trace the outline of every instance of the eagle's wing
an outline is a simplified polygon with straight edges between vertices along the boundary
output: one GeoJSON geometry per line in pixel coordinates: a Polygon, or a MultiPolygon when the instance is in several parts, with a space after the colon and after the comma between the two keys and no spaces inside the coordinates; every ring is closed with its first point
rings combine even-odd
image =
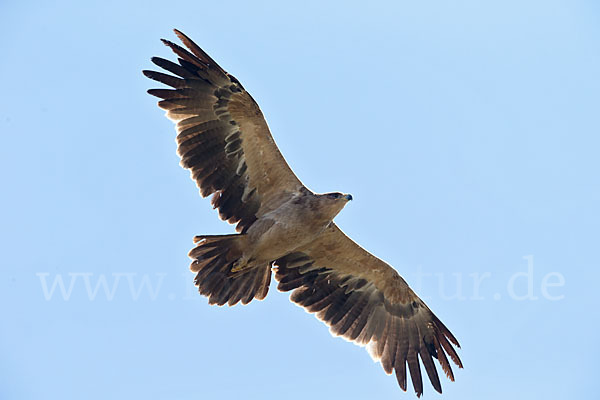
{"type": "Polygon", "coordinates": [[[291,194],[300,191],[304,186],[294,174],[279,151],[271,135],[266,122],[256,102],[235,78],[226,72],[199,47],[181,32],[174,30],[189,51],[167,40],[162,40],[178,57],[178,64],[158,57],[151,59],[155,64],[174,75],[151,71],[142,71],[146,76],[169,86],[174,89],[150,89],[149,93],[163,99],[157,104],[167,111],[167,116],[177,124],[177,144],[182,166],[190,171],[203,197],[213,194],[212,203],[222,219],[238,224],[236,229],[243,232],[261,215],[275,208],[291,194]]]}
{"type": "Polygon", "coordinates": [[[278,289],[282,291],[292,290],[291,300],[317,316],[330,327],[332,334],[341,336],[360,345],[367,345],[373,358],[380,361],[386,373],[391,374],[394,370],[401,389],[406,390],[407,364],[410,373],[414,389],[419,397],[423,390],[419,356],[434,388],[441,393],[441,386],[433,358],[437,358],[442,368],[450,380],[454,379],[446,354],[462,369],[462,364],[452,344],[459,346],[458,342],[448,329],[410,288],[400,275],[391,267],[359,246],[344,234],[333,222],[318,239],[295,252],[276,261],[276,278],[279,282],[278,289]]]}

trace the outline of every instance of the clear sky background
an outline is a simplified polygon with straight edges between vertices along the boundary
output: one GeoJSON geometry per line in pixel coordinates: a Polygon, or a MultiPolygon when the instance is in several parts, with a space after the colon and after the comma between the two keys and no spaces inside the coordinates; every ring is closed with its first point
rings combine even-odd
{"type": "MultiPolygon", "coordinates": [[[[459,339],[465,369],[456,372],[455,384],[443,379],[444,399],[556,399],[597,397],[598,347],[598,305],[600,201],[600,7],[596,1],[500,1],[283,2],[151,1],[136,2],[8,1],[0,2],[0,104],[1,250],[0,399],[202,399],[411,398],[360,347],[330,336],[326,327],[272,287],[266,300],[231,308],[210,307],[194,290],[187,254],[195,234],[233,232],[200,196],[175,155],[174,128],[145,91],[157,85],[142,76],[151,56],[173,57],[158,39],[176,39],[171,28],[181,29],[240,80],[258,102],[286,159],[306,185],[317,192],[345,191],[355,198],[335,220],[352,238],[396,268],[459,339]]],[[[442,398],[426,383],[424,398],[442,398]]]]}

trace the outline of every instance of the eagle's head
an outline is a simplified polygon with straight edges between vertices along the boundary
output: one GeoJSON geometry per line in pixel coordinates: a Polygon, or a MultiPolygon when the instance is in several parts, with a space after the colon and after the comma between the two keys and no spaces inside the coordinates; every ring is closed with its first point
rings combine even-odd
{"type": "Polygon", "coordinates": [[[328,219],[331,220],[339,213],[350,200],[352,200],[352,195],[335,192],[330,193],[321,194],[316,197],[318,197],[319,211],[324,214],[323,216],[328,219]]]}
{"type": "Polygon", "coordinates": [[[333,193],[329,193],[322,195],[324,196],[335,201],[341,201],[345,202],[343,204],[347,203],[347,202],[352,200],[353,198],[351,194],[345,194],[338,192],[331,192],[333,193]]]}

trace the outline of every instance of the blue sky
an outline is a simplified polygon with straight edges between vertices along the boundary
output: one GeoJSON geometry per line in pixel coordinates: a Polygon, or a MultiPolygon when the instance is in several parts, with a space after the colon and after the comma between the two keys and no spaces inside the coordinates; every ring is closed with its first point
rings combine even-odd
{"type": "MultiPolygon", "coordinates": [[[[284,156],[306,185],[317,192],[340,191],[352,193],[355,199],[335,220],[358,243],[394,266],[459,339],[465,369],[456,372],[456,383],[442,381],[445,399],[477,399],[593,397],[599,352],[594,339],[600,326],[597,310],[599,216],[600,80],[600,9],[596,1],[564,1],[350,2],[155,2],[3,2],[0,6],[1,23],[0,172],[5,189],[1,198],[2,277],[0,287],[3,321],[0,327],[0,397],[4,399],[154,398],[159,399],[248,398],[415,398],[411,392],[404,394],[363,349],[329,335],[327,328],[272,287],[266,301],[230,308],[211,307],[194,291],[187,254],[195,234],[233,232],[199,195],[187,172],[178,167],[172,124],[145,91],[155,85],[141,75],[153,55],[172,57],[159,38],[175,39],[171,28],[180,28],[241,81],[259,103],[284,156]]],[[[424,398],[441,398],[427,383],[424,398]]]]}

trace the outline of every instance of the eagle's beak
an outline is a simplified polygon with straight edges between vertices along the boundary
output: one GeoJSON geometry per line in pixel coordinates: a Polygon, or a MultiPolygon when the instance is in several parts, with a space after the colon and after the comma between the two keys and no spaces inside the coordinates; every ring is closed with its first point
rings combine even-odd
{"type": "Polygon", "coordinates": [[[351,194],[348,194],[344,197],[348,200],[346,201],[351,201],[353,198],[351,194]]]}

